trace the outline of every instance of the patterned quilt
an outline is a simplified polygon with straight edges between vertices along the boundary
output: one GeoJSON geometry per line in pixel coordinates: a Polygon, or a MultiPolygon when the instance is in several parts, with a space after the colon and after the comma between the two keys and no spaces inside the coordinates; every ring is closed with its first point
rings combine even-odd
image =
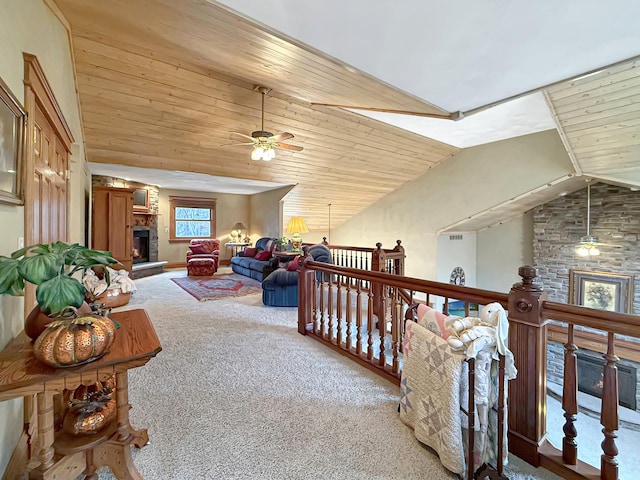
{"type": "Polygon", "coordinates": [[[404,363],[401,384],[400,417],[403,422],[413,429],[417,439],[432,448],[437,452],[444,467],[453,472],[464,476],[465,468],[464,447],[461,429],[460,396],[462,377],[462,365],[465,359],[464,355],[452,351],[447,342],[427,329],[412,321],[407,321],[404,342],[404,363]]]}

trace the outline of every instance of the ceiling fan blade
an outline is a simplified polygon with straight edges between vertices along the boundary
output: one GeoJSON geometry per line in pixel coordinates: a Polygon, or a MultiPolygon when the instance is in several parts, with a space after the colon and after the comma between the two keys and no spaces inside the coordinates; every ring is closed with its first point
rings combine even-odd
{"type": "Polygon", "coordinates": [[[278,143],[280,144],[274,145],[274,148],[284,150],[294,151],[298,152],[303,150],[303,147],[293,145],[278,143]]]}
{"type": "Polygon", "coordinates": [[[222,147],[235,146],[252,146],[255,144],[252,142],[248,142],[250,143],[239,143],[227,144],[223,144],[219,145],[222,147]]]}
{"type": "Polygon", "coordinates": [[[253,141],[252,137],[251,136],[236,132],[231,132],[230,137],[231,140],[247,141],[248,140],[253,141]]]}
{"type": "Polygon", "coordinates": [[[276,142],[281,142],[295,137],[294,136],[293,134],[287,132],[283,132],[283,133],[278,134],[271,137],[272,140],[276,142]]]}

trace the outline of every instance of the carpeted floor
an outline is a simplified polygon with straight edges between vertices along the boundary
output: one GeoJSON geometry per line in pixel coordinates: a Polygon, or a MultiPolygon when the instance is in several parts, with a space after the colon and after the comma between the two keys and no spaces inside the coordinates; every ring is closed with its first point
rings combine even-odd
{"type": "Polygon", "coordinates": [[[200,301],[217,300],[221,298],[234,297],[238,297],[262,292],[260,281],[235,273],[217,273],[212,277],[179,277],[170,279],[191,295],[200,301]]]}
{"type": "MultiPolygon", "coordinates": [[[[434,454],[415,439],[411,430],[401,423],[397,411],[399,392],[397,387],[311,339],[298,334],[296,328],[297,308],[263,307],[260,294],[209,302],[194,302],[192,297],[170,280],[180,272],[171,272],[136,280],[138,291],[130,304],[119,309],[145,308],[153,322],[164,349],[144,367],[131,370],[129,386],[132,425],[149,429],[150,445],[134,453],[135,464],[145,480],[227,479],[329,479],[428,480],[456,478],[441,466],[434,454]]],[[[516,458],[509,467],[510,480],[557,479],[546,471],[533,469],[516,458]]],[[[103,468],[99,479],[108,480],[115,478],[103,468]]]]}

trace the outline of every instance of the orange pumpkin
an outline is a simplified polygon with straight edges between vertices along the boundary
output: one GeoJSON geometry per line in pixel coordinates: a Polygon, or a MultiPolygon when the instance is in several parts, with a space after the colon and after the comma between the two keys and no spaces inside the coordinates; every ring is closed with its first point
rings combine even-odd
{"type": "Polygon", "coordinates": [[[64,390],[64,402],[67,407],[64,413],[63,429],[73,435],[86,435],[95,434],[111,422],[116,415],[115,387],[115,375],[103,382],[97,382],[91,385],[81,385],[74,390],[64,390]]]}
{"type": "Polygon", "coordinates": [[[53,367],[60,367],[71,366],[89,362],[98,359],[108,351],[114,341],[116,328],[114,323],[106,317],[90,315],[83,315],[74,319],[60,320],[50,323],[44,331],[37,338],[33,346],[35,358],[53,367]]]}

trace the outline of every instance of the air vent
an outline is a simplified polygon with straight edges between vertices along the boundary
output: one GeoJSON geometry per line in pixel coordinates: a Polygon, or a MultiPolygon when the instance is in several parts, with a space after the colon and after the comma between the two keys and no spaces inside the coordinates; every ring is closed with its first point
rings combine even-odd
{"type": "Polygon", "coordinates": [[[461,234],[458,234],[454,235],[450,235],[449,238],[451,241],[456,240],[463,240],[463,235],[461,234]]]}

